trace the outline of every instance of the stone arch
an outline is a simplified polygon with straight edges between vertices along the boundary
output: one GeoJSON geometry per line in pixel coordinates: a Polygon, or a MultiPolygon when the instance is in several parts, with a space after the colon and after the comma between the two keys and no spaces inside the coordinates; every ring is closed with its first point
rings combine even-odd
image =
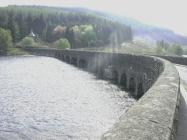
{"type": "Polygon", "coordinates": [[[141,83],[138,84],[137,94],[137,98],[138,98],[142,97],[144,93],[143,84],[141,83]]]}
{"type": "Polygon", "coordinates": [[[71,60],[71,64],[75,65],[76,67],[77,65],[77,58],[76,57],[72,57],[71,60]]]}
{"type": "Polygon", "coordinates": [[[70,63],[70,56],[68,55],[66,56],[65,57],[65,61],[68,63],[70,63]]]}
{"type": "Polygon", "coordinates": [[[122,87],[122,88],[126,89],[127,87],[127,78],[126,73],[123,73],[120,78],[120,84],[122,87]]]}
{"type": "Polygon", "coordinates": [[[65,55],[61,54],[61,60],[64,61],[64,56],[65,55]]]}
{"type": "Polygon", "coordinates": [[[131,77],[129,81],[129,88],[128,88],[131,93],[135,93],[136,89],[136,83],[135,78],[131,77]]]}
{"type": "Polygon", "coordinates": [[[55,53],[55,58],[58,58],[58,52],[55,53]]]}
{"type": "Polygon", "coordinates": [[[118,83],[118,74],[117,70],[113,70],[112,73],[112,80],[116,83],[118,83]]]}
{"type": "Polygon", "coordinates": [[[60,52],[57,52],[57,58],[60,58],[60,54],[61,56],[60,52]]]}
{"type": "Polygon", "coordinates": [[[80,59],[79,62],[79,67],[84,69],[85,68],[89,67],[88,66],[87,61],[83,59],[80,59]]]}
{"type": "Polygon", "coordinates": [[[53,57],[54,53],[52,52],[50,52],[48,53],[49,57],[53,57]]]}

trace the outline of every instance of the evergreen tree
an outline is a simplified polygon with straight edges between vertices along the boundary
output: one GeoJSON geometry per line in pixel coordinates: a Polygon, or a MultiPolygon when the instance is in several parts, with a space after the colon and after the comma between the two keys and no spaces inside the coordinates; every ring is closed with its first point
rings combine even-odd
{"type": "Polygon", "coordinates": [[[125,25],[114,22],[92,15],[81,13],[75,11],[62,8],[55,8],[36,6],[32,7],[26,6],[9,6],[0,8],[0,27],[8,29],[11,31],[12,36],[14,43],[19,41],[29,34],[31,30],[38,36],[43,40],[49,42],[53,42],[57,40],[62,37],[67,38],[73,48],[83,47],[87,47],[91,45],[95,45],[99,46],[102,45],[106,45],[110,43],[110,37],[115,31],[116,35],[118,44],[119,44],[125,41],[132,41],[132,33],[131,28],[125,25]],[[53,36],[53,30],[58,26],[66,27],[67,29],[62,36],[53,36]],[[92,29],[90,30],[86,30],[89,25],[92,29]],[[77,30],[75,30],[75,27],[78,27],[77,30]],[[86,27],[84,29],[81,27],[86,27]]]}
{"type": "Polygon", "coordinates": [[[12,45],[12,39],[10,31],[6,30],[2,28],[0,28],[0,55],[6,55],[8,50],[12,45]]]}

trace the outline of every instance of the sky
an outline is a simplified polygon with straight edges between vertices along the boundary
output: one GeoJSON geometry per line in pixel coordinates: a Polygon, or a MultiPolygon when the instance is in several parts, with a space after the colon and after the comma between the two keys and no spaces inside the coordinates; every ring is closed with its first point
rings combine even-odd
{"type": "Polygon", "coordinates": [[[187,0],[0,0],[0,6],[13,5],[41,5],[50,6],[67,7],[65,6],[72,7],[84,7],[101,11],[103,11],[115,14],[133,18],[143,22],[144,23],[161,27],[166,27],[164,28],[172,29],[174,32],[187,36],[187,20],[186,16],[187,10],[186,6],[187,4],[187,0]]]}

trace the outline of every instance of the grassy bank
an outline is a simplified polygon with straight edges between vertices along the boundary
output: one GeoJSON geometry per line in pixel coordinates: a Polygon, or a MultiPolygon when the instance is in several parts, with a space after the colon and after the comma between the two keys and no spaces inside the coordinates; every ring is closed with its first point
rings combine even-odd
{"type": "Polygon", "coordinates": [[[10,49],[9,47],[7,54],[8,56],[15,55],[29,55],[29,53],[19,48],[15,48],[11,47],[10,49]]]}

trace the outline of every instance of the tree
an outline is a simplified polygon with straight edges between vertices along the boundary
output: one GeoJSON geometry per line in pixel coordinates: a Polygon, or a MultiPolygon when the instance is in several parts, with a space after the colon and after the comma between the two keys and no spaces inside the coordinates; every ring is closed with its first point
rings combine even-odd
{"type": "Polygon", "coordinates": [[[82,25],[80,26],[81,34],[81,40],[83,47],[86,47],[95,46],[96,42],[96,33],[95,33],[92,25],[82,25]]]}
{"type": "Polygon", "coordinates": [[[65,35],[65,39],[66,37],[70,43],[71,48],[76,48],[76,44],[77,46],[75,38],[75,34],[72,28],[71,27],[67,27],[65,35]]]}
{"type": "Polygon", "coordinates": [[[58,26],[54,28],[53,33],[53,37],[56,41],[57,40],[61,38],[64,38],[65,37],[66,29],[68,27],[64,26],[59,26],[58,24],[58,26]]]}
{"type": "Polygon", "coordinates": [[[46,27],[46,22],[44,18],[43,14],[42,14],[36,18],[33,22],[32,29],[33,27],[33,31],[41,36],[42,36],[43,31],[46,27]]]}
{"type": "Polygon", "coordinates": [[[47,36],[48,26],[46,25],[42,32],[42,38],[45,42],[47,38],[47,36]]]}
{"type": "Polygon", "coordinates": [[[19,41],[21,37],[19,27],[17,23],[14,23],[12,26],[12,33],[13,41],[15,42],[19,41]]]}
{"type": "Polygon", "coordinates": [[[66,38],[63,38],[59,39],[59,40],[55,42],[55,47],[63,49],[70,48],[71,47],[69,42],[66,38]]]}
{"type": "Polygon", "coordinates": [[[171,54],[176,55],[180,55],[180,57],[183,53],[183,50],[181,46],[177,44],[173,44],[170,49],[171,50],[169,50],[171,54]]]}
{"type": "Polygon", "coordinates": [[[19,13],[16,19],[17,19],[17,25],[19,26],[20,38],[19,37],[20,40],[25,37],[25,36],[29,34],[30,30],[29,28],[28,30],[27,21],[26,23],[27,19],[26,20],[21,12],[20,15],[19,13]]]}
{"type": "Polygon", "coordinates": [[[70,30],[71,36],[71,40],[73,41],[73,45],[75,45],[71,47],[75,48],[79,48],[82,47],[81,40],[81,31],[78,25],[73,26],[70,30]]]}
{"type": "Polygon", "coordinates": [[[31,37],[26,37],[21,41],[21,45],[24,47],[31,47],[35,46],[35,42],[33,38],[31,37]]]}
{"type": "Polygon", "coordinates": [[[0,54],[5,55],[6,55],[8,50],[12,45],[12,39],[11,34],[9,30],[6,30],[2,28],[0,28],[0,54]]]}
{"type": "Polygon", "coordinates": [[[156,49],[156,54],[159,55],[165,55],[165,53],[166,53],[164,48],[160,46],[157,46],[156,49]]]}
{"type": "Polygon", "coordinates": [[[158,55],[167,55],[165,54],[169,55],[173,54],[173,51],[171,45],[163,40],[159,40],[161,41],[157,41],[157,45],[156,52],[158,55]]]}
{"type": "Polygon", "coordinates": [[[72,48],[76,48],[94,46],[108,45],[110,42],[110,38],[111,34],[115,31],[116,32],[117,42],[120,43],[127,41],[132,41],[132,31],[130,27],[125,25],[90,14],[86,14],[72,10],[62,8],[54,8],[38,6],[32,6],[34,7],[26,6],[10,6],[6,7],[0,7],[0,27],[2,27],[10,30],[12,35],[13,41],[17,43],[26,36],[28,35],[31,30],[33,30],[35,34],[43,40],[49,42],[53,42],[61,38],[67,38],[70,43],[72,48]],[[54,29],[59,26],[67,28],[58,34],[53,34],[54,29]]]}
{"type": "Polygon", "coordinates": [[[166,42],[163,40],[159,41],[157,41],[157,46],[161,47],[162,48],[167,51],[169,49],[170,45],[166,42]]]}

